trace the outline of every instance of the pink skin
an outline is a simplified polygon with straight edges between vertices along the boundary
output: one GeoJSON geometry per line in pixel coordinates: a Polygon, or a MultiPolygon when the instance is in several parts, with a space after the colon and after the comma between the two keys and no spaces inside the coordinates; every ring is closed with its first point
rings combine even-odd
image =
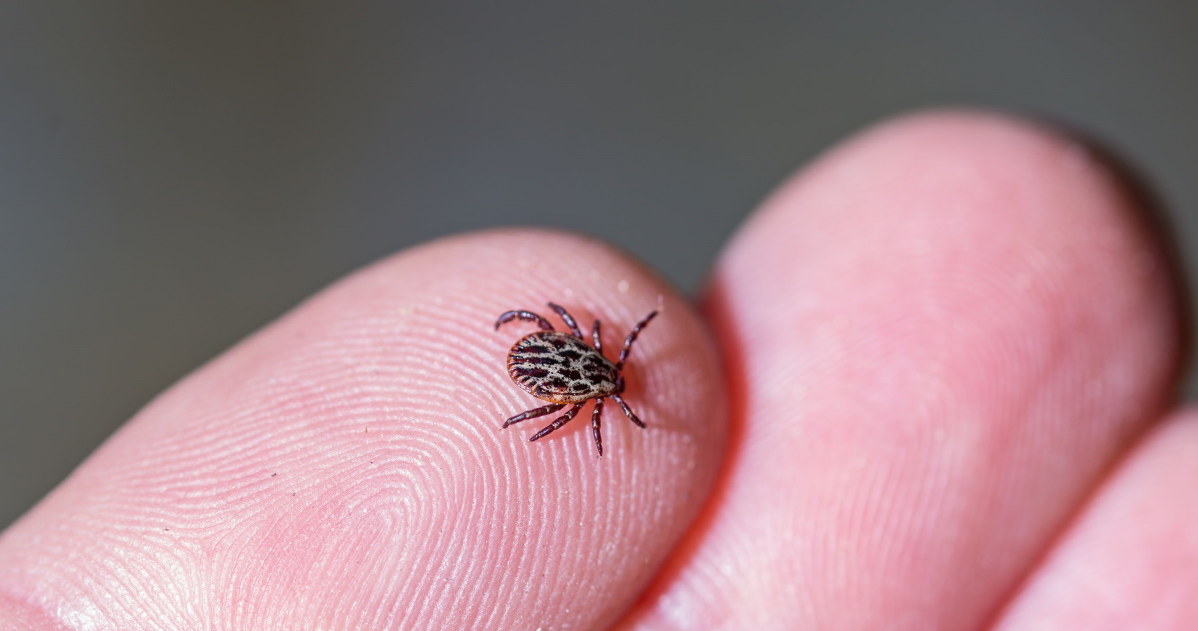
{"type": "Polygon", "coordinates": [[[135,629],[237,628],[758,629],[1194,628],[1198,623],[1198,572],[1197,417],[1183,414],[1151,431],[1170,405],[1180,357],[1180,304],[1156,239],[1136,218],[1138,209],[1110,172],[1067,138],[1010,119],[951,111],[906,118],[872,129],[824,157],[780,189],[738,234],[718,261],[703,306],[708,326],[673,289],[618,251],[578,236],[539,231],[490,232],[437,242],[385,260],[333,286],[193,374],[152,402],[53,493],[0,538],[0,628],[135,629]],[[538,443],[498,426],[505,418],[540,404],[508,380],[503,357],[526,323],[489,330],[497,314],[512,308],[541,309],[546,300],[560,301],[583,323],[602,318],[609,352],[632,323],[653,307],[662,313],[639,339],[627,366],[628,399],[649,427],[641,431],[609,405],[604,416],[605,456],[596,458],[586,414],[538,443]]]}
{"type": "Polygon", "coordinates": [[[719,263],[704,305],[732,366],[733,426],[729,463],[714,498],[678,556],[626,626],[641,629],[978,629],[993,621],[1113,465],[1168,405],[1179,362],[1179,311],[1167,268],[1116,179],[1081,147],[1044,130],[977,115],[935,114],[886,124],[835,150],[781,189],[737,236],[719,263]]]}
{"type": "Polygon", "coordinates": [[[74,629],[376,629],[500,629],[610,625],[631,606],[695,516],[718,470],[726,415],[713,343],[693,308],[655,277],[609,247],[580,238],[547,232],[511,231],[460,237],[416,248],[363,270],[328,289],[190,376],[152,402],[0,541],[0,591],[19,606],[36,607],[74,629]],[[658,334],[641,336],[626,373],[637,412],[654,421],[652,432],[608,414],[605,458],[597,459],[587,420],[530,445],[527,431],[500,430],[503,419],[540,403],[510,381],[504,361],[522,326],[493,331],[495,316],[511,307],[541,307],[548,298],[562,301],[587,322],[601,316],[609,331],[626,331],[651,308],[661,309],[658,334]]]}
{"type": "Polygon", "coordinates": [[[1035,629],[1081,629],[1101,631],[1194,629],[1198,620],[1198,571],[1198,498],[1195,494],[1195,482],[1198,478],[1198,414],[1188,411],[1177,415],[1155,430],[1118,468],[1062,540],[1030,578],[1027,588],[1019,594],[998,626],[999,631],[1035,629]]]}

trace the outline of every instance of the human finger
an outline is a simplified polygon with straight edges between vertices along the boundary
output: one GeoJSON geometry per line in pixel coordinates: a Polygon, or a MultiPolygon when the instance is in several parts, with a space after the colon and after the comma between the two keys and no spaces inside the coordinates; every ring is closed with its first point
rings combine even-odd
{"type": "Polygon", "coordinates": [[[1182,631],[1198,627],[1198,562],[1198,496],[1194,492],[1194,480],[1198,479],[1198,413],[1191,410],[1176,414],[1154,432],[1118,467],[1111,479],[1102,486],[1027,583],[996,626],[1000,631],[1054,629],[1182,631]]]}
{"type": "Polygon", "coordinates": [[[942,629],[977,628],[992,615],[1128,443],[1155,419],[1172,394],[1179,363],[1179,300],[1158,237],[1142,221],[1142,209],[1114,174],[1077,142],[1043,127],[989,114],[942,112],[904,118],[875,128],[839,147],[787,183],[731,242],[716,267],[706,305],[732,374],[732,447],[724,477],[694,531],[626,627],[642,629],[942,629]]]}
{"type": "Polygon", "coordinates": [[[337,283],[163,393],[90,457],[68,480],[0,537],[0,613],[48,628],[315,628],[336,629],[595,628],[610,623],[636,597],[688,524],[705,496],[721,455],[724,403],[712,343],[690,305],[660,279],[609,246],[571,234],[516,230],[452,238],[404,252],[337,283]],[[628,328],[652,309],[660,314],[640,335],[628,361],[626,400],[648,427],[639,430],[610,404],[603,420],[604,457],[597,457],[588,414],[531,445],[536,420],[500,430],[504,418],[545,403],[514,386],[504,365],[511,344],[536,328],[516,321],[495,332],[496,315],[513,308],[546,311],[560,329],[564,323],[544,306],[553,299],[586,325],[602,318],[610,358],[628,328]]]}

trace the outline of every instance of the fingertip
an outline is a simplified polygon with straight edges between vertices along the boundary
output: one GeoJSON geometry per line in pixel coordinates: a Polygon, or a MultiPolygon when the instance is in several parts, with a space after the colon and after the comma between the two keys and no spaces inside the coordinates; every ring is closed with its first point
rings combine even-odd
{"type": "Polygon", "coordinates": [[[200,616],[214,626],[356,627],[497,628],[600,626],[618,615],[652,574],[696,512],[719,462],[724,406],[713,347],[702,324],[684,297],[628,255],[593,239],[553,230],[501,230],[446,238],[387,258],[333,285],[164,393],[82,465],[69,480],[0,539],[0,593],[20,593],[66,620],[85,616],[96,625],[127,629],[149,616],[165,626],[187,627],[200,616]],[[505,359],[514,337],[485,330],[496,314],[512,308],[538,310],[552,298],[577,316],[593,317],[624,331],[661,298],[663,324],[638,342],[627,370],[630,398],[652,421],[651,432],[614,419],[604,427],[608,458],[595,458],[590,434],[578,419],[532,445],[522,428],[499,429],[500,420],[543,403],[516,387],[505,372],[505,359]]]}
{"type": "Polygon", "coordinates": [[[941,111],[903,117],[877,125],[833,149],[780,187],[734,237],[718,261],[704,303],[728,367],[733,412],[727,473],[673,573],[641,611],[651,627],[704,628],[717,619],[725,626],[870,627],[925,611],[938,626],[978,626],[1011,588],[1106,467],[1170,399],[1179,369],[1180,312],[1168,260],[1114,173],[1081,142],[1046,126],[992,113],[941,111]]]}

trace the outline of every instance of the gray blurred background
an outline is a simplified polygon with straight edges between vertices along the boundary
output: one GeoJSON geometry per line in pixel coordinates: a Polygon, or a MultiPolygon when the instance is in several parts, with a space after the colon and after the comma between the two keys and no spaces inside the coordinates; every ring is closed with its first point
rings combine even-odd
{"type": "Polygon", "coordinates": [[[1050,116],[1096,135],[1139,168],[1162,199],[1192,270],[1198,237],[1198,2],[1079,2],[790,2],[515,2],[395,2],[386,7],[292,3],[29,2],[0,4],[0,527],[18,516],[155,393],[312,292],[356,267],[411,244],[457,231],[509,224],[552,224],[599,235],[630,250],[686,288],[695,289],[721,245],[771,186],[828,145],[881,117],[932,104],[977,104],[1050,116]]]}

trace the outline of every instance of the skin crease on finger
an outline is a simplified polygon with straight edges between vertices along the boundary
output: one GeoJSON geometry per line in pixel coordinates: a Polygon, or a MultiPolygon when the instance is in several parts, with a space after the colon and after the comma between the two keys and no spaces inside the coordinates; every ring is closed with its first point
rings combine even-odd
{"type": "Polygon", "coordinates": [[[722,458],[725,406],[714,345],[689,303],[612,247],[558,232],[511,230],[447,239],[402,253],[338,283],[194,373],[149,404],[46,499],[0,537],[0,620],[40,620],[28,628],[115,629],[590,629],[608,626],[635,601],[704,502],[722,458]],[[518,308],[542,312],[561,329],[563,324],[543,305],[552,299],[570,309],[589,334],[593,318],[601,319],[609,358],[633,323],[655,308],[661,313],[641,335],[628,362],[626,399],[649,427],[637,429],[611,404],[604,410],[604,457],[596,457],[588,408],[572,423],[533,444],[527,438],[553,416],[499,429],[504,418],[544,404],[511,383],[504,365],[509,346],[535,326],[512,322],[496,333],[491,326],[502,311],[518,308]]]}
{"type": "Polygon", "coordinates": [[[663,573],[620,629],[979,629],[991,621],[1120,455],[1169,404],[1180,360],[1178,299],[1169,267],[1121,182],[1078,143],[1044,128],[997,115],[936,111],[885,123],[838,147],[782,187],[732,240],[715,269],[704,303],[731,373],[730,452],[713,498],[663,573]]]}

